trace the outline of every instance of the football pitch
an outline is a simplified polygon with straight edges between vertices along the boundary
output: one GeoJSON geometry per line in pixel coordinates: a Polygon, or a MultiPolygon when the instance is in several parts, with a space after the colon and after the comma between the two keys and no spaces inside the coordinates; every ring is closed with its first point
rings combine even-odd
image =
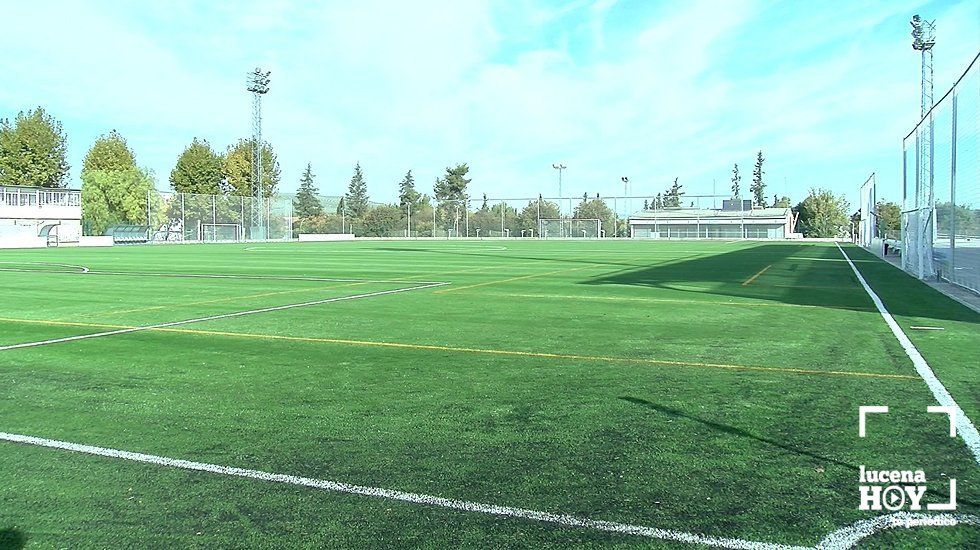
{"type": "Polygon", "coordinates": [[[980,545],[980,471],[963,431],[950,438],[948,416],[925,412],[938,401],[855,273],[855,267],[968,418],[980,419],[980,316],[851,244],[769,242],[514,241],[377,241],[122,247],[0,251],[0,547],[544,547],[579,546],[764,548],[782,546],[965,547],[980,545]],[[860,467],[881,470],[923,470],[928,480],[924,504],[948,502],[954,478],[957,525],[907,529],[866,521],[892,512],[859,510],[860,467]],[[860,406],[889,406],[888,414],[868,415],[867,437],[857,435],[860,406]]]}

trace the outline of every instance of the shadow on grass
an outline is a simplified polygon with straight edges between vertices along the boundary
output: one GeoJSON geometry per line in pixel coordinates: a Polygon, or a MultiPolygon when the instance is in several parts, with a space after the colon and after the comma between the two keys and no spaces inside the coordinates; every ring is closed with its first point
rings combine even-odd
{"type": "Polygon", "coordinates": [[[14,527],[0,529],[0,550],[20,550],[26,546],[27,538],[26,534],[22,531],[14,527]]]}
{"type": "Polygon", "coordinates": [[[809,451],[752,433],[744,429],[701,418],[667,406],[657,404],[647,400],[630,396],[621,396],[619,399],[654,410],[663,414],[696,422],[718,431],[739,437],[751,439],[789,452],[797,455],[804,456],[822,463],[831,463],[855,471],[859,471],[859,466],[809,451]]]}
{"type": "MultiPolygon", "coordinates": [[[[836,246],[805,244],[772,243],[715,254],[708,254],[595,277],[584,282],[589,285],[618,285],[657,288],[672,291],[774,301],[789,304],[872,312],[876,310],[857,278],[836,246]]],[[[855,246],[846,245],[845,249],[860,271],[893,314],[917,317],[980,323],[980,315],[855,246]]]]}
{"type": "MultiPolygon", "coordinates": [[[[794,454],[824,463],[834,464],[857,472],[861,471],[859,466],[843,461],[808,451],[804,449],[762,436],[737,427],[701,418],[674,408],[654,403],[645,399],[629,396],[620,396],[621,400],[647,408],[666,415],[699,423],[717,431],[738,437],[751,439],[794,454]]],[[[949,498],[949,493],[942,490],[935,490],[930,487],[930,494],[936,494],[946,502],[949,498]]],[[[978,502],[960,497],[957,502],[977,506],[978,502]]]]}

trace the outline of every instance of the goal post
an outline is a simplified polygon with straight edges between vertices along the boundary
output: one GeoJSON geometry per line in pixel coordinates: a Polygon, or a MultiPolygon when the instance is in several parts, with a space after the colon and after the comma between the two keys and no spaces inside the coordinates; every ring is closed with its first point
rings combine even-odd
{"type": "Polygon", "coordinates": [[[541,238],[599,238],[602,234],[601,219],[571,218],[543,218],[539,220],[538,229],[538,236],[541,238]]]}
{"type": "Polygon", "coordinates": [[[206,242],[241,242],[243,233],[241,224],[221,223],[223,224],[214,223],[210,224],[206,223],[201,223],[199,233],[200,240],[206,242]]]}

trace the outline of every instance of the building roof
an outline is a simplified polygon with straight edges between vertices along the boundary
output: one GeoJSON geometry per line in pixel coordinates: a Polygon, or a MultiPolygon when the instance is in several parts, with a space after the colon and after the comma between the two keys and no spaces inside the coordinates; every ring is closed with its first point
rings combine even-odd
{"type": "Polygon", "coordinates": [[[687,208],[668,208],[660,210],[643,210],[633,213],[629,218],[638,220],[647,219],[656,220],[673,219],[678,219],[745,218],[774,218],[783,219],[790,216],[790,208],[757,208],[743,211],[732,210],[687,208]]]}

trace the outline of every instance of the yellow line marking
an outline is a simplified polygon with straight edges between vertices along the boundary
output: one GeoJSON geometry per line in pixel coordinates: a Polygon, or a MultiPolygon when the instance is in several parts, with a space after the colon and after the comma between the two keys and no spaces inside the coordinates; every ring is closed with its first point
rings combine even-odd
{"type": "MultiPolygon", "coordinates": [[[[652,365],[752,371],[810,375],[824,375],[907,380],[921,380],[916,376],[895,374],[869,373],[849,371],[829,371],[784,367],[772,367],[651,359],[520,351],[419,344],[328,338],[306,337],[179,328],[161,328],[147,329],[151,331],[197,335],[231,337],[314,343],[324,343],[355,346],[392,348],[478,354],[586,361],[652,365]]],[[[130,326],[54,321],[0,318],[0,321],[116,329],[135,328],[130,326]]]]}
{"type": "Polygon", "coordinates": [[[751,284],[765,272],[773,266],[770,264],[765,267],[742,283],[742,286],[747,286],[751,284]]]}
{"type": "Polygon", "coordinates": [[[604,267],[600,264],[596,264],[570,269],[564,269],[509,278],[462,286],[451,287],[441,290],[433,291],[437,294],[475,288],[504,283],[540,277],[562,273],[567,273],[600,267],[604,267]]]}

